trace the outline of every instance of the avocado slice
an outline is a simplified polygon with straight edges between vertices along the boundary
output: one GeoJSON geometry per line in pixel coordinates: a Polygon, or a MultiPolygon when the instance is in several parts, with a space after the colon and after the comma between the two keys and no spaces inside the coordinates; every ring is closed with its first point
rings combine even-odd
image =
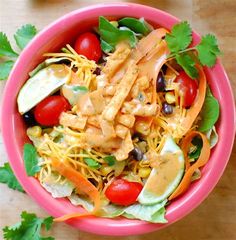
{"type": "Polygon", "coordinates": [[[62,64],[53,64],[39,71],[32,77],[28,79],[21,89],[18,95],[17,101],[20,114],[23,114],[31,109],[35,106],[41,101],[48,96],[59,89],[63,84],[65,84],[69,77],[69,70],[67,66],[62,64]]]}

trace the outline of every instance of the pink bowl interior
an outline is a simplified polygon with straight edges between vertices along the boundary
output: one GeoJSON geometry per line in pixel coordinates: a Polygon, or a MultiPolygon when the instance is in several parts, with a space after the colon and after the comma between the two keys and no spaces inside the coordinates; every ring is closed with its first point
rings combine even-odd
{"type": "MultiPolygon", "coordinates": [[[[39,62],[43,60],[42,54],[46,52],[52,52],[58,50],[67,43],[73,43],[73,41],[78,34],[91,28],[97,24],[98,15],[120,17],[124,16],[143,17],[148,21],[156,25],[162,26],[168,29],[179,20],[172,16],[159,10],[141,5],[131,4],[109,4],[107,5],[99,5],[77,10],[64,16],[39,33],[35,38],[23,52],[17,61],[8,81],[6,86],[3,100],[2,115],[2,132],[4,141],[11,165],[18,179],[28,194],[41,206],[48,211],[48,213],[56,217],[68,213],[81,211],[82,209],[74,206],[64,199],[55,199],[43,189],[37,180],[32,177],[27,177],[23,164],[22,153],[23,145],[28,139],[25,132],[25,127],[21,117],[17,111],[16,100],[17,94],[22,85],[28,77],[28,72],[32,70],[39,62]]],[[[186,193],[171,203],[167,208],[168,224],[153,224],[137,220],[130,220],[122,218],[112,219],[97,218],[92,217],[68,221],[68,223],[82,230],[98,234],[111,235],[129,235],[140,234],[156,230],[167,226],[183,217],[191,211],[203,201],[216,184],[222,174],[230,155],[234,138],[235,128],[235,110],[233,97],[229,81],[219,60],[213,69],[204,69],[209,83],[214,94],[220,102],[221,110],[220,120],[218,121],[217,128],[219,135],[219,142],[212,152],[210,160],[202,170],[202,178],[191,185],[186,193]]],[[[194,32],[194,43],[199,42],[199,36],[194,32]]]]}

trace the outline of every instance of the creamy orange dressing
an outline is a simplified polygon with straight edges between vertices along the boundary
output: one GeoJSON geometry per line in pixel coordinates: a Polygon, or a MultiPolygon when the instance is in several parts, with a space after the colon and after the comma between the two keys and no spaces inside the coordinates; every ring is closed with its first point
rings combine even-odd
{"type": "Polygon", "coordinates": [[[176,178],[180,171],[182,167],[182,163],[179,161],[179,157],[181,153],[182,152],[178,152],[176,153],[166,153],[163,155],[159,155],[159,157],[155,163],[153,167],[157,168],[156,169],[156,174],[151,177],[148,181],[146,188],[146,190],[156,194],[156,196],[160,196],[164,194],[169,186],[176,178]]]}
{"type": "Polygon", "coordinates": [[[51,64],[53,65],[49,65],[51,66],[47,68],[48,72],[48,74],[52,74],[56,77],[61,78],[66,77],[69,72],[66,66],[62,64],[51,64]]]}

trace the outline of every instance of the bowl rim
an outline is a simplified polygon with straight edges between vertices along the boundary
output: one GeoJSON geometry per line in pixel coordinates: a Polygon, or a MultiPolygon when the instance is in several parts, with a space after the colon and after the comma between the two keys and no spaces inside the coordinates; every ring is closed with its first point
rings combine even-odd
{"type": "MultiPolygon", "coordinates": [[[[161,10],[140,4],[128,3],[110,3],[108,4],[97,4],[82,8],[76,10],[66,14],[50,24],[39,33],[29,44],[23,51],[17,60],[6,84],[3,96],[2,103],[1,119],[3,140],[9,159],[10,164],[17,178],[24,188],[27,193],[43,208],[49,213],[56,217],[66,213],[67,209],[60,207],[54,205],[54,201],[43,194],[39,187],[34,184],[38,181],[33,178],[26,176],[25,172],[20,165],[22,161],[22,153],[11,147],[14,139],[14,130],[13,121],[10,120],[15,109],[17,101],[10,99],[11,93],[14,89],[14,83],[17,79],[17,75],[22,66],[22,61],[31,56],[37,47],[45,42],[45,38],[49,39],[54,35],[55,31],[59,28],[61,23],[67,23],[71,19],[79,15],[83,16],[94,15],[98,16],[99,12],[104,11],[105,15],[112,15],[115,9],[118,15],[126,14],[131,16],[136,14],[127,14],[128,11],[134,10],[139,13],[143,12],[151,18],[157,15],[167,21],[167,25],[171,26],[181,20],[161,10]]],[[[219,60],[217,60],[217,64],[209,71],[213,73],[217,72],[224,81],[227,94],[228,103],[226,107],[229,118],[224,125],[224,131],[231,130],[226,136],[222,135],[227,141],[221,144],[224,148],[224,152],[221,151],[221,156],[224,161],[220,161],[217,166],[207,173],[201,181],[204,187],[196,186],[194,191],[185,195],[183,199],[181,196],[181,203],[171,203],[174,205],[167,212],[168,224],[154,224],[138,220],[120,219],[109,219],[92,217],[76,220],[69,220],[67,223],[84,231],[104,235],[130,235],[143,234],[163,228],[177,221],[185,216],[200,204],[208,195],[217,183],[223,173],[229,159],[234,140],[236,122],[234,100],[233,94],[229,80],[219,60]],[[229,111],[231,108],[231,114],[229,111]]],[[[199,35],[194,31],[193,36],[196,41],[200,39],[199,35]]]]}

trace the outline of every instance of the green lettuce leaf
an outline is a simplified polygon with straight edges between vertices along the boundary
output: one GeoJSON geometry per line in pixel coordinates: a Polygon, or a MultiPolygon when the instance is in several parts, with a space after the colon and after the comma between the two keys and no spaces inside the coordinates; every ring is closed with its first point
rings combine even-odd
{"type": "Polygon", "coordinates": [[[127,207],[124,210],[123,216],[134,219],[138,219],[150,222],[157,223],[166,223],[167,221],[164,216],[165,216],[165,210],[164,206],[166,205],[167,201],[168,200],[164,200],[163,202],[157,204],[151,205],[144,205],[137,203],[127,207]]]}
{"type": "Polygon", "coordinates": [[[202,132],[206,132],[208,131],[214,126],[218,119],[220,114],[220,108],[218,100],[213,96],[211,92],[209,86],[206,93],[206,95],[205,100],[201,111],[200,114],[201,119],[200,121],[198,130],[202,132]]]}
{"type": "MultiPolygon", "coordinates": [[[[154,223],[166,223],[167,221],[165,218],[165,211],[166,213],[165,206],[168,200],[164,200],[163,202],[157,204],[151,205],[144,205],[137,203],[126,207],[113,204],[106,204],[102,208],[97,214],[97,216],[101,217],[110,218],[114,218],[119,216],[123,216],[127,218],[134,219],[138,219],[154,223]]],[[[81,197],[75,194],[72,194],[72,195],[68,197],[72,204],[76,206],[81,206],[88,211],[92,211],[93,207],[93,205],[90,201],[89,199],[81,197]]]]}
{"type": "Polygon", "coordinates": [[[53,173],[49,176],[43,176],[42,179],[41,185],[49,192],[53,195],[51,196],[55,198],[60,198],[70,196],[72,193],[75,187],[74,186],[71,182],[66,179],[62,178],[58,181],[59,174],[55,173],[53,173]]]}
{"type": "Polygon", "coordinates": [[[211,129],[206,132],[204,132],[204,133],[208,139],[210,143],[210,147],[212,148],[217,144],[218,140],[218,135],[215,127],[214,125],[211,129]]]}

